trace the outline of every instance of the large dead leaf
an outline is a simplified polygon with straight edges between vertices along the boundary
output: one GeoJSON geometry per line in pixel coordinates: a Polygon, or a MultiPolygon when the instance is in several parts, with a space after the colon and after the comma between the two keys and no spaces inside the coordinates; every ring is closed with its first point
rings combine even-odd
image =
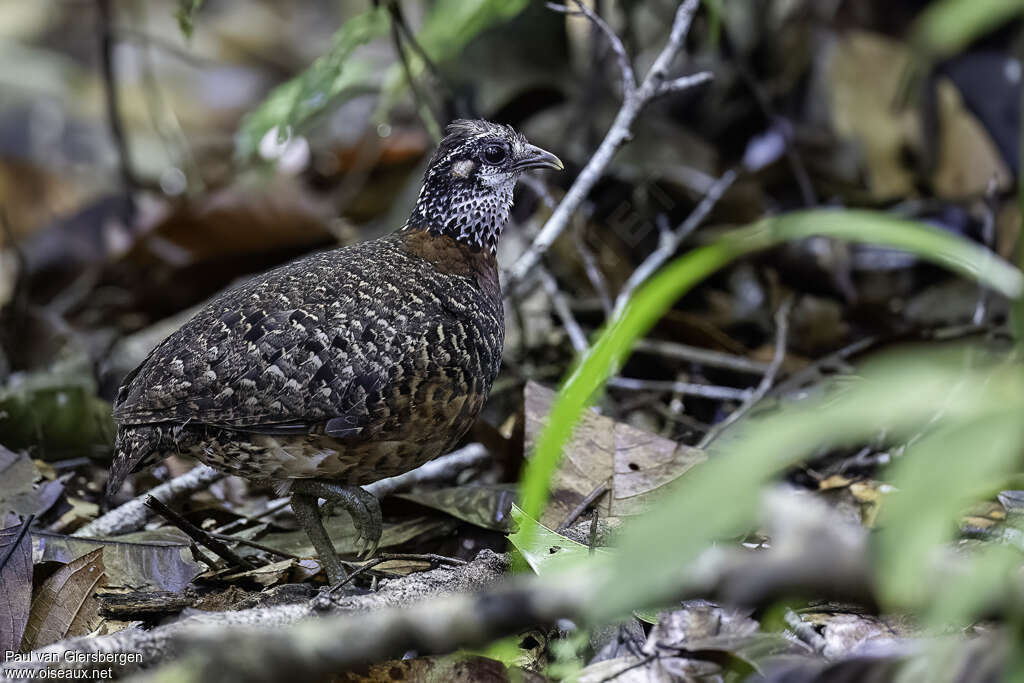
{"type": "MultiPolygon", "coordinates": [[[[385,523],[379,545],[380,549],[397,546],[427,533],[442,533],[450,528],[453,523],[449,521],[420,517],[393,524],[385,523]]],[[[344,555],[355,555],[358,551],[357,536],[350,517],[347,512],[339,511],[335,514],[325,518],[324,525],[339,554],[344,555]]],[[[312,557],[316,554],[305,531],[301,528],[293,531],[273,533],[261,538],[260,542],[272,548],[303,557],[312,557]]]]}
{"type": "Polygon", "coordinates": [[[903,95],[912,52],[906,45],[882,36],[865,32],[851,31],[843,35],[827,53],[819,79],[829,109],[832,127],[839,136],[857,147],[871,197],[880,201],[917,195],[912,157],[930,158],[934,147],[934,163],[929,180],[936,195],[945,199],[982,195],[993,178],[1003,190],[1011,185],[1011,175],[989,135],[965,106],[957,89],[947,77],[939,78],[935,85],[939,139],[931,139],[923,132],[921,111],[912,106],[897,106],[903,95]]]}
{"type": "Polygon", "coordinates": [[[462,486],[433,490],[401,494],[396,496],[446,513],[452,516],[480,527],[500,531],[507,530],[510,520],[509,513],[515,498],[515,488],[509,485],[489,485],[487,486],[462,486]]]}
{"type": "Polygon", "coordinates": [[[95,629],[101,620],[99,616],[99,603],[93,593],[106,582],[103,561],[103,548],[98,548],[73,560],[59,569],[41,586],[33,602],[22,642],[22,649],[31,650],[44,646],[66,637],[83,635],[95,629]]]}
{"type": "MultiPolygon", "coordinates": [[[[652,497],[660,493],[666,485],[706,459],[704,452],[589,411],[584,414],[564,452],[561,462],[551,484],[552,494],[551,500],[540,521],[553,528],[559,526],[583,499],[602,484],[609,486],[609,492],[597,503],[602,518],[616,518],[641,513],[650,505],[652,497]]],[[[525,388],[526,449],[531,450],[545,422],[554,394],[552,390],[531,382],[525,388]]]]}
{"type": "Polygon", "coordinates": [[[63,485],[57,481],[41,481],[41,476],[34,462],[25,453],[15,453],[0,445],[0,480],[3,484],[0,488],[0,521],[10,513],[14,513],[21,517],[43,513],[53,505],[63,490],[63,485]]]}
{"type": "Polygon", "coordinates": [[[104,540],[67,536],[42,532],[33,532],[33,554],[36,562],[49,561],[67,562],[87,552],[102,549],[109,586],[127,587],[136,590],[157,590],[180,592],[205,569],[191,557],[191,541],[182,533],[173,528],[122,535],[116,540],[104,540]]]}
{"type": "Polygon", "coordinates": [[[16,651],[19,647],[28,618],[32,594],[32,577],[33,571],[31,547],[31,539],[27,524],[15,523],[0,530],[0,585],[4,586],[0,593],[0,652],[16,651]]]}

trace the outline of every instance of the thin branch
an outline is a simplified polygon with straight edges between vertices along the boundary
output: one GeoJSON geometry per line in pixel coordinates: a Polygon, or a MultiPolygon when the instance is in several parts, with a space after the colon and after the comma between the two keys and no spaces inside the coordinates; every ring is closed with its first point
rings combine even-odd
{"type": "Polygon", "coordinates": [[[581,0],[573,0],[578,10],[576,11],[570,10],[567,6],[554,3],[546,3],[549,9],[569,15],[583,15],[594,24],[597,29],[605,35],[611,49],[615,53],[622,83],[623,97],[628,102],[636,97],[636,81],[634,72],[625,48],[620,38],[603,19],[581,0]]]}
{"type": "Polygon", "coordinates": [[[441,126],[439,118],[432,105],[420,88],[405,52],[402,29],[404,19],[397,2],[388,2],[388,10],[392,19],[391,24],[391,36],[394,50],[402,66],[405,77],[415,100],[417,111],[424,125],[432,136],[436,139],[440,138],[441,132],[441,126]]]}
{"type": "Polygon", "coordinates": [[[632,125],[649,102],[656,97],[665,81],[669,67],[680,51],[698,4],[698,0],[684,0],[677,9],[668,40],[639,86],[631,91],[628,80],[624,77],[624,101],[607,133],[598,148],[575,180],[563,199],[529,247],[510,269],[506,291],[506,297],[518,290],[529,273],[566,227],[572,214],[576,211],[601,176],[619,147],[630,139],[632,125]]]}
{"type": "Polygon", "coordinates": [[[768,364],[740,356],[669,341],[654,339],[643,339],[637,341],[634,348],[635,352],[642,352],[659,355],[669,358],[740,372],[761,375],[768,371],[768,364]]]}
{"type": "Polygon", "coordinates": [[[784,360],[787,344],[789,315],[793,305],[793,296],[786,298],[775,313],[776,335],[773,356],[767,371],[756,388],[739,407],[710,429],[698,444],[698,448],[705,448],[723,432],[751,410],[755,405],[765,397],[773,384],[784,360]]]}
{"type": "Polygon", "coordinates": [[[196,542],[202,545],[229,563],[247,570],[257,569],[256,565],[239,556],[222,542],[205,531],[194,525],[179,514],[154,497],[147,496],[145,504],[161,516],[171,524],[185,533],[196,542]]]}
{"type": "Polygon", "coordinates": [[[129,149],[119,106],[118,85],[114,71],[113,54],[116,42],[114,33],[112,15],[113,11],[111,0],[96,0],[99,14],[100,54],[108,123],[112,137],[118,152],[121,176],[123,185],[133,211],[132,191],[138,187],[137,177],[133,170],[129,149]]]}
{"type": "Polygon", "coordinates": [[[491,456],[487,449],[480,443],[471,443],[447,455],[428,462],[418,468],[396,476],[379,480],[365,486],[365,490],[378,498],[382,498],[398,491],[409,488],[424,482],[450,479],[467,468],[487,461],[491,456]]]}
{"type": "Polygon", "coordinates": [[[672,392],[704,398],[718,400],[746,400],[752,392],[747,389],[673,381],[640,379],[636,378],[614,377],[608,381],[608,386],[625,390],[644,391],[672,392]]]}
{"type": "Polygon", "coordinates": [[[297,560],[302,559],[300,556],[277,549],[255,541],[213,531],[207,532],[212,538],[222,541],[243,545],[285,558],[297,560]]]}
{"type": "Polygon", "coordinates": [[[712,80],[714,75],[705,71],[671,80],[664,83],[659,87],[656,96],[660,97],[665,95],[683,91],[712,80]]]}
{"type": "Polygon", "coordinates": [[[583,353],[589,348],[585,334],[573,314],[570,306],[564,294],[560,291],[556,280],[546,268],[539,266],[537,270],[541,283],[566,331],[574,348],[577,353],[583,353]]]}
{"type": "Polygon", "coordinates": [[[556,531],[560,533],[564,531],[576,521],[587,509],[593,505],[610,490],[607,483],[602,483],[593,489],[569,514],[556,531]]]}
{"type": "Polygon", "coordinates": [[[714,182],[701,201],[676,229],[662,232],[659,239],[659,245],[632,273],[616,298],[613,314],[613,320],[621,315],[633,293],[677,251],[680,245],[703,221],[725,193],[734,183],[739,175],[734,169],[730,169],[714,182]]]}
{"type": "Polygon", "coordinates": [[[206,488],[213,483],[223,478],[224,474],[205,465],[199,465],[191,470],[158,486],[147,494],[142,495],[108,512],[71,535],[78,537],[106,537],[135,531],[142,528],[152,516],[151,511],[145,506],[145,498],[150,495],[165,503],[188,496],[195,492],[206,488]]]}
{"type": "Polygon", "coordinates": [[[607,283],[594,254],[585,241],[582,228],[574,241],[584,266],[587,277],[596,293],[606,317],[610,317],[612,310],[612,304],[607,283]]]}

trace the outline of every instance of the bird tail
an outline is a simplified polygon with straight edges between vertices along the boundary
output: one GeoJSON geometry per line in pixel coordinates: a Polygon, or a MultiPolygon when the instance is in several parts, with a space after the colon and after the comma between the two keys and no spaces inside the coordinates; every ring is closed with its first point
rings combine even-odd
{"type": "Polygon", "coordinates": [[[153,425],[121,425],[118,429],[115,445],[115,455],[111,466],[105,494],[108,499],[119,490],[128,476],[134,472],[145,468],[154,464],[164,456],[160,453],[161,428],[153,425]]]}

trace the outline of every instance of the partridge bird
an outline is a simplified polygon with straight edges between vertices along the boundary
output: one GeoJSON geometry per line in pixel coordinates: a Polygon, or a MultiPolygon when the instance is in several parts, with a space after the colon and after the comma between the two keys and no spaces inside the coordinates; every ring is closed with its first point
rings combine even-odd
{"type": "Polygon", "coordinates": [[[118,426],[115,457],[108,482],[108,495],[118,489],[129,474],[173,453],[188,454],[221,471],[275,484],[283,495],[290,491],[292,508],[309,536],[332,583],[346,574],[321,520],[318,497],[340,505],[350,512],[365,555],[375,549],[382,530],[379,502],[359,486],[412,469],[452,449],[478,416],[499,368],[505,327],[495,253],[497,240],[509,216],[516,178],[528,168],[563,168],[557,157],[532,145],[510,127],[483,121],[460,120],[452,123],[429,163],[415,207],[405,225],[386,237],[301,258],[222,293],[152,351],[145,361],[124,379],[113,410],[118,426]]]}

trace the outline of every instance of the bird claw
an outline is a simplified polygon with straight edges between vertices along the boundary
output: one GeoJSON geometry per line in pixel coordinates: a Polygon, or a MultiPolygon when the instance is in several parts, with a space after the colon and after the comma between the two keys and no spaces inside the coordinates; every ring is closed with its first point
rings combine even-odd
{"type": "Polygon", "coordinates": [[[321,510],[321,514],[326,514],[328,510],[338,506],[349,512],[357,535],[355,541],[358,559],[365,559],[373,555],[377,550],[382,533],[382,514],[378,499],[360,486],[345,486],[317,480],[298,480],[293,485],[293,489],[325,499],[325,504],[321,510]]]}
{"type": "Polygon", "coordinates": [[[353,487],[352,498],[346,508],[350,514],[357,534],[356,540],[357,554],[358,559],[366,559],[372,556],[377,550],[382,533],[382,516],[379,501],[360,487],[353,487]]]}

